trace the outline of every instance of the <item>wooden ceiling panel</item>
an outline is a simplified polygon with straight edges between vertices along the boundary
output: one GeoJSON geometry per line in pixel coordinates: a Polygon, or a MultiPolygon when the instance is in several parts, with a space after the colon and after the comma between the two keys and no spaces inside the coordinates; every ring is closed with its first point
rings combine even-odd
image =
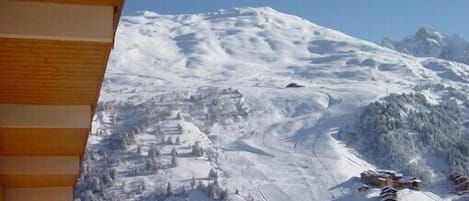
{"type": "Polygon", "coordinates": [[[14,156],[0,156],[0,163],[2,164],[0,167],[0,180],[5,187],[35,187],[58,186],[72,186],[75,184],[79,171],[79,158],[76,156],[56,156],[52,157],[36,156],[38,157],[22,156],[18,157],[14,156]]]}
{"type": "Polygon", "coordinates": [[[122,0],[15,0],[18,1],[23,1],[42,2],[56,3],[67,4],[76,4],[95,5],[105,5],[122,6],[122,0]]]}
{"type": "Polygon", "coordinates": [[[78,178],[78,175],[0,175],[0,181],[2,181],[5,188],[16,188],[37,187],[67,187],[75,185],[78,178]]]}
{"type": "Polygon", "coordinates": [[[78,104],[94,105],[97,98],[108,57],[111,47],[110,43],[87,42],[57,41],[22,39],[0,38],[0,85],[0,103],[33,104],[55,104],[59,105],[78,104]]]}
{"type": "MultiPolygon", "coordinates": [[[[68,16],[72,23],[49,23],[39,24],[31,21],[31,26],[36,25],[40,27],[36,30],[24,22],[11,33],[7,31],[0,38],[0,104],[49,105],[61,105],[65,106],[86,105],[91,107],[91,114],[97,101],[113,40],[109,34],[115,34],[124,0],[12,0],[6,1],[0,0],[5,3],[21,10],[25,5],[36,11],[47,10],[58,16],[68,16]],[[88,18],[79,16],[89,16],[79,12],[91,12],[95,10],[103,10],[92,15],[103,23],[96,24],[106,26],[105,37],[101,37],[97,32],[89,37],[88,18]],[[42,27],[38,25],[50,25],[55,31],[42,27]],[[74,9],[70,12],[59,9],[59,7],[74,9]]],[[[79,164],[84,151],[90,127],[63,128],[58,126],[54,128],[28,128],[0,128],[0,184],[7,188],[47,187],[74,186],[77,180],[79,172],[79,164]]],[[[37,19],[26,15],[23,8],[23,12],[12,12],[13,18],[17,15],[23,19],[37,19]]],[[[44,22],[52,22],[56,18],[39,15],[44,22]]],[[[89,123],[93,115],[89,115],[89,123]]],[[[44,116],[38,115],[40,120],[44,116]]]]}
{"type": "Polygon", "coordinates": [[[5,200],[12,201],[32,201],[30,200],[39,201],[73,201],[73,187],[44,187],[34,188],[28,187],[30,188],[9,188],[5,189],[5,200]]]}
{"type": "Polygon", "coordinates": [[[58,156],[77,155],[81,155],[85,147],[87,137],[89,133],[89,129],[84,128],[82,129],[71,129],[59,128],[55,129],[43,128],[42,129],[36,128],[0,128],[0,155],[21,156],[58,156]]]}

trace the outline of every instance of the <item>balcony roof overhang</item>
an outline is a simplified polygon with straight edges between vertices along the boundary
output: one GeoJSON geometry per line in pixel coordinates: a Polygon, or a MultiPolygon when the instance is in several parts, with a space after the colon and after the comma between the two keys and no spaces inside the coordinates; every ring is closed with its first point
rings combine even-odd
{"type": "Polygon", "coordinates": [[[39,195],[62,193],[70,195],[79,175],[79,170],[105,71],[124,1],[120,0],[0,0],[0,201],[11,200],[15,197],[24,200],[30,199],[16,197],[29,192],[39,195]]]}

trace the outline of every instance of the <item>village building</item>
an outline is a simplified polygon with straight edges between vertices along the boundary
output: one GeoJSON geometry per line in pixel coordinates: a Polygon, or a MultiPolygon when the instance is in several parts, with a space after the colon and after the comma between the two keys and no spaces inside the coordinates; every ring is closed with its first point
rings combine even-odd
{"type": "Polygon", "coordinates": [[[390,190],[386,187],[393,187],[398,189],[402,189],[406,188],[414,190],[420,190],[422,185],[422,181],[414,177],[404,177],[403,174],[396,172],[392,170],[368,170],[361,173],[360,178],[363,183],[371,186],[385,189],[390,190]]]}
{"type": "Polygon", "coordinates": [[[448,177],[449,180],[454,182],[455,179],[461,176],[463,176],[463,174],[459,172],[455,172],[451,173],[448,177]]]}
{"type": "Polygon", "coordinates": [[[456,185],[460,185],[458,184],[464,183],[469,181],[469,177],[465,176],[460,176],[456,178],[455,177],[454,184],[456,185]]]}
{"type": "Polygon", "coordinates": [[[400,178],[395,185],[398,189],[402,189],[406,188],[414,190],[420,190],[422,185],[422,181],[416,178],[400,178]]]}
{"type": "Polygon", "coordinates": [[[383,188],[380,194],[380,201],[397,201],[397,190],[395,188],[391,187],[387,187],[383,188]]]}
{"type": "Polygon", "coordinates": [[[380,201],[397,201],[397,196],[395,196],[389,195],[391,196],[387,196],[385,197],[380,199],[380,201]]]}
{"type": "Polygon", "coordinates": [[[454,185],[454,189],[457,191],[469,191],[469,177],[461,174],[459,173],[451,173],[448,178],[452,181],[454,185]]]}
{"type": "Polygon", "coordinates": [[[385,174],[389,176],[394,180],[396,181],[402,178],[403,176],[403,174],[392,170],[376,170],[376,172],[383,174],[385,174]]]}
{"type": "Polygon", "coordinates": [[[370,191],[370,187],[366,185],[362,185],[362,186],[358,188],[358,192],[362,193],[366,193],[370,191]]]}
{"type": "Polygon", "coordinates": [[[393,184],[393,180],[390,174],[385,173],[371,170],[368,170],[361,173],[360,178],[363,184],[370,185],[370,186],[379,187],[381,188],[387,186],[392,186],[393,184]]]}
{"type": "Polygon", "coordinates": [[[457,185],[455,185],[455,190],[458,191],[469,191],[469,182],[467,181],[462,183],[461,183],[457,185]]]}

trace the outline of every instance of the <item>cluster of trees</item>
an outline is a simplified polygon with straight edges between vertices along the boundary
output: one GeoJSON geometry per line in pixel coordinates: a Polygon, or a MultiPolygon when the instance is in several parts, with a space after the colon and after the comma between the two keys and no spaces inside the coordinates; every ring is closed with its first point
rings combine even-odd
{"type": "Polygon", "coordinates": [[[95,201],[108,200],[109,196],[110,195],[106,194],[104,189],[108,187],[113,185],[116,179],[117,173],[115,169],[111,168],[105,168],[100,171],[87,165],[84,165],[82,174],[79,181],[79,188],[81,189],[81,193],[78,195],[76,200],[85,201],[95,201]]]}
{"type": "MultiPolygon", "coordinates": [[[[120,166],[128,169],[118,173],[121,175],[128,174],[128,176],[149,174],[153,174],[163,168],[177,167],[179,153],[174,147],[169,157],[162,159],[162,154],[156,146],[150,147],[148,154],[145,154],[145,147],[140,146],[136,139],[138,134],[146,132],[151,125],[157,125],[153,134],[162,137],[162,145],[178,145],[182,143],[178,135],[183,133],[182,125],[176,125],[169,128],[160,123],[168,119],[175,120],[185,119],[193,122],[203,131],[209,129],[215,122],[228,123],[247,116],[247,108],[240,92],[232,89],[200,88],[189,99],[186,93],[177,93],[161,95],[142,103],[136,104],[111,101],[98,103],[96,114],[99,122],[105,122],[96,135],[103,137],[102,143],[93,148],[105,150],[115,157],[119,155],[125,157],[118,159],[109,157],[105,151],[97,152],[92,150],[86,154],[89,159],[85,161],[86,167],[78,184],[75,197],[82,201],[116,200],[105,190],[115,184],[117,173],[113,167],[120,166]],[[175,110],[179,110],[175,117],[173,115],[175,110]],[[127,166],[128,162],[132,166],[127,166]]],[[[198,181],[193,187],[206,191],[210,197],[222,200],[226,197],[227,191],[221,188],[217,180],[218,176],[217,171],[209,170],[210,182],[204,184],[203,181],[198,181]]],[[[197,143],[190,147],[192,154],[198,157],[207,156],[210,161],[216,161],[217,154],[203,148],[201,144],[197,143]]],[[[141,184],[136,189],[136,194],[146,192],[145,185],[141,184]]],[[[170,184],[166,189],[166,193],[175,192],[170,184]]]]}
{"type": "Polygon", "coordinates": [[[169,145],[180,145],[181,143],[180,137],[178,135],[174,141],[173,138],[174,137],[169,136],[171,137],[167,137],[166,140],[165,139],[163,143],[169,145]]]}
{"type": "Polygon", "coordinates": [[[244,101],[243,95],[237,90],[229,88],[227,89],[222,89],[214,87],[201,87],[186,100],[183,110],[186,114],[189,114],[193,121],[199,128],[202,132],[210,132],[210,128],[214,123],[227,124],[234,122],[246,117],[248,114],[248,108],[244,101]]]}
{"type": "MultiPolygon", "coordinates": [[[[228,190],[221,187],[218,181],[218,173],[213,169],[209,170],[208,181],[206,185],[202,179],[197,181],[195,177],[192,177],[190,184],[190,191],[198,190],[207,193],[207,196],[214,200],[224,201],[228,201],[228,190]]],[[[160,195],[165,197],[176,196],[181,196],[185,197],[189,193],[185,185],[175,190],[170,182],[168,182],[165,188],[160,190],[160,195]]]]}
{"type": "Polygon", "coordinates": [[[403,171],[405,173],[419,176],[425,180],[429,180],[433,171],[431,166],[424,161],[419,159],[415,160],[416,155],[432,154],[441,160],[446,162],[451,171],[468,172],[467,165],[469,161],[469,135],[468,130],[464,125],[464,114],[463,110],[464,105],[459,105],[454,101],[443,102],[437,105],[430,104],[422,94],[404,94],[400,95],[392,94],[381,102],[375,102],[368,105],[360,115],[357,124],[357,129],[354,131],[343,130],[340,135],[343,139],[347,140],[366,155],[370,156],[377,162],[383,166],[403,171]]]}
{"type": "Polygon", "coordinates": [[[207,193],[209,197],[215,200],[217,200],[224,201],[228,199],[228,190],[221,187],[221,186],[218,181],[218,173],[212,168],[209,172],[208,177],[209,181],[207,185],[204,184],[202,180],[199,180],[197,184],[196,181],[195,177],[192,178],[191,183],[191,188],[192,190],[196,189],[207,193]]]}
{"type": "Polygon", "coordinates": [[[149,149],[147,157],[145,159],[145,170],[148,171],[154,172],[162,167],[162,165],[160,162],[161,153],[157,147],[154,146],[149,149]]]}
{"type": "Polygon", "coordinates": [[[196,142],[192,147],[192,154],[196,156],[200,157],[204,155],[204,149],[200,146],[198,142],[196,142]]]}

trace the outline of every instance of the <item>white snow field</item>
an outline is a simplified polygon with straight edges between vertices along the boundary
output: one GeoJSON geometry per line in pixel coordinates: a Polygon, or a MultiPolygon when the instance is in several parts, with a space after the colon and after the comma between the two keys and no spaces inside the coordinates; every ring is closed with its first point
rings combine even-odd
{"type": "MultiPolygon", "coordinates": [[[[318,201],[337,200],[341,201],[378,200],[379,190],[375,189],[367,194],[358,193],[360,171],[384,167],[377,167],[345,144],[334,137],[340,129],[352,125],[362,107],[392,93],[413,93],[417,87],[433,103],[447,98],[438,86],[452,87],[468,97],[469,67],[463,64],[430,58],[416,58],[317,25],[298,17],[281,13],[270,8],[239,8],[204,14],[162,15],[146,11],[134,16],[122,17],[101,93],[100,104],[93,125],[93,134],[90,138],[85,166],[97,171],[103,168],[114,168],[117,174],[113,183],[102,187],[101,199],[114,200],[211,200],[205,193],[190,189],[191,177],[208,184],[208,172],[212,168],[218,172],[220,186],[227,189],[230,200],[289,201],[318,201]],[[161,150],[161,169],[141,172],[145,158],[152,146],[161,150]],[[136,140],[118,148],[111,143],[130,133],[136,140]],[[200,157],[192,155],[190,146],[197,143],[207,151],[200,157]],[[168,167],[173,147],[179,152],[177,167],[168,167]],[[165,190],[169,181],[177,196],[162,197],[157,195],[165,190]],[[178,136],[181,142],[176,145],[162,142],[170,137],[174,140],[178,136]],[[306,86],[302,88],[284,88],[292,82],[306,86]],[[183,184],[187,195],[180,195],[183,184]]],[[[399,200],[412,201],[451,200],[466,199],[450,194],[450,185],[436,187],[425,183],[422,191],[399,190],[399,200]]],[[[76,197],[84,197],[89,186],[82,183],[76,197]]]]}

